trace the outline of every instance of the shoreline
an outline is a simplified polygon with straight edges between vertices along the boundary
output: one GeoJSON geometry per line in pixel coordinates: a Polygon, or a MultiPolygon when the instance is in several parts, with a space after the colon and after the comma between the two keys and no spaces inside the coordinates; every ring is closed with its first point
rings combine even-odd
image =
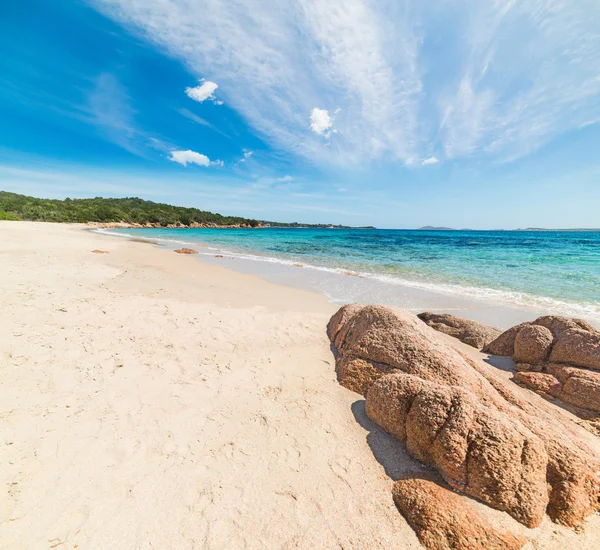
{"type": "Polygon", "coordinates": [[[332,303],[338,306],[353,302],[365,304],[376,303],[403,308],[415,313],[427,311],[438,313],[450,313],[503,329],[545,315],[559,315],[582,318],[600,329],[600,314],[591,313],[578,304],[547,298],[528,296],[518,292],[499,291],[491,289],[463,287],[405,280],[384,274],[362,273],[343,268],[333,268],[290,261],[275,257],[267,257],[243,250],[238,251],[220,248],[216,245],[190,240],[169,239],[162,237],[141,236],[97,231],[102,234],[125,239],[143,239],[161,248],[174,249],[182,245],[198,250],[198,260],[211,265],[217,265],[228,268],[240,273],[251,274],[276,284],[307,290],[323,295],[332,303]],[[518,303],[530,300],[532,304],[518,303]]]}

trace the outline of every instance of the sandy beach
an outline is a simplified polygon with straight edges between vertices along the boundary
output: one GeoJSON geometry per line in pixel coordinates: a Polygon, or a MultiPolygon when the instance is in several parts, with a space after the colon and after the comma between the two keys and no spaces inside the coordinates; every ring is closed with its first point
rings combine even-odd
{"type": "MultiPolygon", "coordinates": [[[[337,384],[332,353],[324,327],[337,308],[320,295],[275,284],[140,242],[104,236],[73,225],[0,222],[0,361],[2,384],[0,415],[0,476],[6,495],[0,500],[0,548],[121,549],[270,548],[420,548],[417,537],[396,509],[390,494],[393,479],[417,467],[400,443],[378,429],[365,417],[363,399],[337,384]]],[[[598,548],[599,520],[594,516],[579,533],[544,521],[539,529],[527,530],[505,514],[480,506],[492,520],[528,537],[528,548],[598,548]]]]}
{"type": "Polygon", "coordinates": [[[8,494],[1,502],[0,548],[253,548],[418,547],[416,536],[398,514],[390,497],[390,479],[373,456],[366,439],[368,432],[351,414],[357,396],[337,385],[325,325],[336,308],[318,295],[277,286],[147,245],[98,235],[75,226],[4,222],[0,224],[2,311],[0,330],[3,396],[0,414],[2,445],[0,476],[8,494]],[[96,248],[109,254],[92,254],[96,248]]]}

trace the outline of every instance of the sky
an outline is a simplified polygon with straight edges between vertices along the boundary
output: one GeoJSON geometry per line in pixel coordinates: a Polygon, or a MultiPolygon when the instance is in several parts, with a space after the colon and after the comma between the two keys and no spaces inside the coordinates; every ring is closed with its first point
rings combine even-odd
{"type": "Polygon", "coordinates": [[[600,227],[600,2],[593,0],[292,0],[1,0],[0,11],[0,189],[42,197],[139,196],[145,199],[267,220],[406,228],[435,225],[459,228],[600,227]]]}

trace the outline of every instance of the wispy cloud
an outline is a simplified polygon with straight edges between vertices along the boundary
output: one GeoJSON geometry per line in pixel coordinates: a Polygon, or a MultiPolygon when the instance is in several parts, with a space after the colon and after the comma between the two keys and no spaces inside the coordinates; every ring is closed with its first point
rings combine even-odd
{"type": "Polygon", "coordinates": [[[258,178],[251,184],[251,188],[256,189],[262,189],[272,187],[274,186],[279,187],[284,187],[294,182],[294,177],[287,175],[282,176],[263,176],[258,178]]]}
{"type": "Polygon", "coordinates": [[[218,82],[220,95],[230,107],[238,111],[271,145],[306,157],[315,162],[351,163],[386,154],[401,158],[416,147],[414,136],[418,115],[418,96],[421,85],[416,59],[419,41],[410,23],[391,0],[384,0],[381,10],[369,0],[347,0],[343,9],[328,0],[306,0],[292,4],[270,0],[214,0],[205,5],[175,0],[92,0],[104,13],[140,32],[148,39],[182,61],[197,75],[218,82]],[[306,116],[316,105],[336,105],[343,109],[336,118],[335,142],[329,146],[311,130],[306,116]],[[391,25],[388,15],[402,19],[398,24],[391,25]]]}
{"type": "Polygon", "coordinates": [[[185,108],[181,108],[177,110],[181,115],[195,123],[209,128],[222,135],[225,137],[229,138],[230,136],[215,126],[205,119],[185,108]]]}
{"type": "Polygon", "coordinates": [[[440,161],[435,157],[430,157],[421,161],[421,165],[424,166],[437,164],[440,161]]]}
{"type": "Polygon", "coordinates": [[[498,2],[479,2],[464,0],[453,6],[456,34],[465,36],[464,55],[457,69],[458,85],[440,100],[442,144],[447,157],[481,154],[510,160],[533,152],[560,134],[579,127],[587,121],[600,119],[600,12],[594,0],[567,2],[563,0],[530,0],[498,2]]]}
{"type": "Polygon", "coordinates": [[[208,156],[191,150],[180,150],[178,151],[172,151],[169,160],[180,164],[185,167],[189,164],[194,164],[200,166],[207,167],[213,165],[223,166],[224,162],[219,160],[211,161],[208,156]]]}
{"type": "Polygon", "coordinates": [[[189,91],[201,101],[213,96],[218,81],[219,95],[274,147],[304,156],[315,163],[360,164],[374,160],[397,161],[408,164],[438,151],[439,161],[477,155],[506,161],[535,151],[555,137],[600,119],[600,14],[596,0],[513,0],[437,2],[434,6],[415,0],[347,0],[343,5],[329,0],[302,0],[292,3],[269,0],[214,0],[202,3],[172,0],[90,0],[106,14],[128,26],[185,63],[196,76],[211,78],[189,91]],[[342,109],[335,117],[335,135],[331,130],[331,113],[321,107],[336,105],[342,109]]]}
{"type": "Polygon", "coordinates": [[[113,74],[103,73],[97,77],[94,87],[89,95],[87,110],[89,114],[89,121],[97,126],[102,135],[109,141],[136,155],[142,154],[142,149],[139,144],[140,132],[136,127],[134,121],[135,111],[131,105],[129,96],[113,74]]]}

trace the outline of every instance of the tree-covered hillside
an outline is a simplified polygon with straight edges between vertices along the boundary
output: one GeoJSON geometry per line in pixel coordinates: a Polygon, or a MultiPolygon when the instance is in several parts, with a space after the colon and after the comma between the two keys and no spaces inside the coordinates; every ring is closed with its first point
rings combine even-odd
{"type": "Polygon", "coordinates": [[[194,224],[214,224],[219,226],[234,225],[245,225],[254,227],[260,224],[256,220],[225,216],[192,208],[179,207],[143,200],[139,198],[116,198],[68,199],[62,200],[48,199],[40,199],[8,192],[0,191],[0,220],[22,220],[76,223],[98,222],[102,223],[119,222],[135,224],[144,224],[149,223],[164,226],[175,224],[189,225],[194,224]]]}

